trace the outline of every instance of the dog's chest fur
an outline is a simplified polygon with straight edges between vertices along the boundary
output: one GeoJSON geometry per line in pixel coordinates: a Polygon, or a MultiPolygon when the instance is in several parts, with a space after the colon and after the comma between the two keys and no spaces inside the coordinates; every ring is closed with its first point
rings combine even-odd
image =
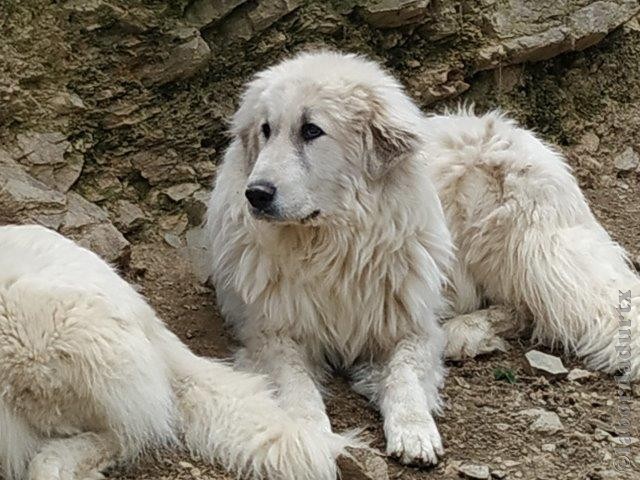
{"type": "Polygon", "coordinates": [[[269,330],[286,333],[308,346],[313,354],[327,355],[336,363],[350,365],[359,358],[383,355],[391,350],[401,337],[422,331],[423,311],[427,311],[426,304],[434,279],[429,275],[437,273],[424,240],[417,234],[402,240],[385,238],[382,233],[325,232],[309,229],[298,231],[284,229],[280,231],[261,232],[245,244],[243,270],[236,270],[235,285],[249,308],[248,322],[255,318],[264,330],[264,319],[269,330]],[[254,280],[249,288],[245,282],[249,273],[254,280]]]}

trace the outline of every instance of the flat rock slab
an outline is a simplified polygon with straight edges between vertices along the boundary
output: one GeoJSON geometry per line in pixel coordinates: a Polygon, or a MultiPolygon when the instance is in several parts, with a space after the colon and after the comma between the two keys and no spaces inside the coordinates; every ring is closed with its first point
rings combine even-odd
{"type": "Polygon", "coordinates": [[[531,350],[525,354],[527,360],[532,373],[541,373],[552,376],[561,376],[566,375],[568,371],[560,358],[537,350],[531,350]]]}
{"type": "Polygon", "coordinates": [[[338,459],[338,465],[340,470],[341,478],[348,480],[389,480],[388,467],[386,461],[378,454],[374,450],[366,449],[349,449],[350,457],[343,456],[338,459]]]}
{"type": "Polygon", "coordinates": [[[465,478],[473,479],[478,480],[486,480],[491,478],[489,467],[486,465],[465,463],[458,467],[458,472],[465,478]]]}
{"type": "Polygon", "coordinates": [[[541,433],[552,434],[564,429],[564,426],[556,413],[542,409],[534,408],[532,409],[524,410],[519,412],[520,415],[527,416],[534,419],[533,423],[530,426],[530,430],[541,433]]]}
{"type": "Polygon", "coordinates": [[[126,264],[129,256],[130,244],[110,221],[105,211],[78,194],[73,192],[64,194],[29,175],[24,168],[0,150],[0,224],[15,224],[36,223],[53,229],[77,241],[111,263],[126,264]]]}

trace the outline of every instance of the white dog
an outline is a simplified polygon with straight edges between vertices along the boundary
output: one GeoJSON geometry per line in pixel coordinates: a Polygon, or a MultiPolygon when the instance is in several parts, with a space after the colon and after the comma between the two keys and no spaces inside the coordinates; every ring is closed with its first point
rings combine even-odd
{"type": "MultiPolygon", "coordinates": [[[[617,368],[614,334],[618,326],[618,290],[633,290],[629,318],[636,352],[640,342],[638,327],[640,283],[627,264],[623,252],[598,225],[562,159],[533,136],[495,114],[477,118],[469,114],[425,118],[395,80],[374,63],[357,56],[327,52],[301,55],[261,72],[249,83],[232,123],[233,140],[226,153],[209,206],[208,221],[212,251],[212,272],[220,307],[245,345],[239,360],[270,375],[278,387],[281,403],[288,411],[330,428],[318,385],[327,365],[351,369],[356,390],[368,396],[382,411],[388,451],[406,463],[435,463],[443,447],[432,415],[440,406],[439,391],[444,375],[442,356],[446,341],[437,317],[473,312],[487,299],[534,320],[534,336],[549,343],[561,342],[569,349],[589,358],[591,365],[611,371],[617,368]]],[[[452,319],[447,325],[450,355],[473,354],[500,340],[484,330],[491,318],[510,319],[492,309],[452,319]]],[[[634,354],[631,369],[637,379],[640,355],[634,354]]]]}
{"type": "MultiPolygon", "coordinates": [[[[640,378],[640,281],[622,247],[615,243],[595,218],[562,156],[533,135],[495,112],[478,118],[467,111],[455,115],[430,117],[424,125],[430,177],[435,183],[456,248],[456,262],[450,277],[452,287],[451,314],[470,313],[444,323],[449,339],[448,355],[458,357],[482,351],[481,342],[492,338],[489,322],[483,322],[493,313],[490,309],[473,313],[486,302],[506,306],[519,324],[526,322],[532,326],[533,339],[552,346],[563,346],[566,352],[585,358],[589,367],[612,373],[620,371],[630,380],[640,378]],[[482,329],[490,332],[482,339],[482,329]]],[[[499,329],[505,330],[503,313],[499,329]]]]}
{"type": "Polygon", "coordinates": [[[193,453],[243,473],[273,479],[334,480],[336,475],[335,458],[349,440],[320,430],[307,423],[297,421],[276,404],[263,377],[236,372],[223,364],[195,356],[165,327],[148,304],[100,258],[54,232],[35,226],[0,226],[0,474],[7,480],[83,480],[101,478],[100,471],[115,462],[131,460],[150,448],[182,444],[193,453]]]}

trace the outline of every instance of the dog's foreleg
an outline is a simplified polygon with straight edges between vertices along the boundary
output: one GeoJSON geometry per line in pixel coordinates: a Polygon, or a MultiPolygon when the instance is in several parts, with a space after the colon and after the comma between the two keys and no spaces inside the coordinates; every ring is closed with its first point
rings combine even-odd
{"type": "Polygon", "coordinates": [[[28,470],[28,480],[95,480],[104,478],[101,472],[115,462],[120,453],[119,442],[111,435],[88,432],[68,438],[49,440],[31,461],[28,470]]]}
{"type": "Polygon", "coordinates": [[[443,381],[444,369],[441,356],[442,352],[443,334],[437,327],[431,336],[414,336],[399,342],[385,365],[381,367],[369,367],[358,372],[358,380],[354,386],[358,392],[368,393],[372,400],[377,403],[384,419],[384,429],[387,442],[387,453],[398,458],[404,464],[436,464],[443,451],[442,441],[432,414],[440,409],[439,389],[443,381]]]}
{"type": "Polygon", "coordinates": [[[300,345],[290,338],[278,336],[264,336],[249,342],[246,348],[241,350],[238,354],[238,365],[265,373],[273,381],[277,391],[280,405],[293,416],[303,418],[315,424],[325,431],[330,431],[331,427],[322,396],[318,386],[317,381],[321,375],[320,367],[313,364],[308,355],[300,345]]]}

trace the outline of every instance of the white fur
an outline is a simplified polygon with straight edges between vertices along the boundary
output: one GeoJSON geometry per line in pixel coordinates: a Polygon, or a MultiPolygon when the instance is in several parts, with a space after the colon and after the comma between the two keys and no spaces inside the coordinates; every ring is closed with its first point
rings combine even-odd
{"type": "Polygon", "coordinates": [[[113,463],[132,460],[149,449],[182,444],[193,453],[250,476],[295,480],[335,479],[335,458],[351,440],[327,433],[296,419],[277,406],[263,377],[234,371],[227,365],[195,356],[163,324],[145,301],[100,258],[50,230],[35,226],[0,226],[0,471],[7,480],[65,480],[101,478],[100,471],[113,463]]]}
{"type": "Polygon", "coordinates": [[[438,390],[445,374],[441,358],[445,339],[434,312],[443,306],[441,288],[452,256],[450,240],[436,192],[425,168],[425,141],[419,128],[424,119],[396,81],[373,63],[356,56],[322,53],[303,55],[260,73],[249,85],[233,123],[234,138],[221,167],[209,206],[208,225],[211,236],[213,275],[222,312],[235,327],[246,348],[241,354],[242,362],[271,375],[278,388],[283,407],[329,430],[329,423],[317,384],[327,364],[354,369],[355,387],[378,405],[385,419],[388,452],[408,463],[435,463],[443,448],[432,415],[440,406],[438,390]],[[253,217],[243,196],[249,182],[266,180],[277,186],[278,213],[271,222],[253,217]],[[319,125],[327,134],[310,142],[300,142],[297,130],[305,118],[319,125]],[[271,124],[271,137],[261,135],[261,124],[271,124]],[[309,212],[320,211],[316,218],[305,220],[309,212]]]}
{"type": "Polygon", "coordinates": [[[633,290],[629,320],[633,345],[631,374],[638,378],[640,283],[628,265],[624,252],[598,224],[562,158],[531,134],[495,113],[478,118],[469,112],[424,118],[397,82],[377,65],[358,56],[324,52],[300,55],[259,73],[246,90],[232,124],[233,139],[219,171],[208,212],[212,273],[221,309],[245,345],[240,362],[272,375],[284,407],[326,429],[330,428],[318,386],[328,364],[352,369],[355,390],[369,397],[383,413],[388,452],[406,463],[434,463],[443,450],[431,413],[439,409],[439,389],[444,373],[441,357],[446,340],[435,318],[471,313],[488,301],[503,305],[498,310],[482,311],[449,320],[449,356],[459,357],[506,347],[496,335],[533,318],[534,338],[586,357],[591,366],[613,372],[620,364],[616,349],[618,290],[633,290]],[[273,211],[265,218],[249,208],[244,193],[248,184],[265,181],[277,187],[273,211]],[[300,125],[310,121],[320,126],[326,134],[308,142],[300,141],[300,125]],[[448,276],[446,302],[441,288],[448,276]],[[263,135],[264,125],[269,123],[271,135],[263,135]],[[457,250],[454,260],[451,233],[457,250]]]}
{"type": "Polygon", "coordinates": [[[456,293],[453,297],[454,314],[472,312],[484,301],[506,305],[516,310],[518,317],[532,321],[534,339],[550,345],[562,345],[567,351],[586,358],[589,367],[610,372],[626,370],[634,380],[640,378],[640,280],[630,264],[624,251],[597,222],[562,156],[528,132],[496,112],[479,117],[470,112],[462,111],[456,115],[434,116],[427,121],[430,176],[435,182],[457,250],[456,274],[452,278],[456,293]],[[629,355],[620,352],[628,334],[631,338],[629,355]],[[620,300],[620,292],[631,291],[630,302],[620,300]],[[622,308],[622,319],[616,308],[622,308]]]}

